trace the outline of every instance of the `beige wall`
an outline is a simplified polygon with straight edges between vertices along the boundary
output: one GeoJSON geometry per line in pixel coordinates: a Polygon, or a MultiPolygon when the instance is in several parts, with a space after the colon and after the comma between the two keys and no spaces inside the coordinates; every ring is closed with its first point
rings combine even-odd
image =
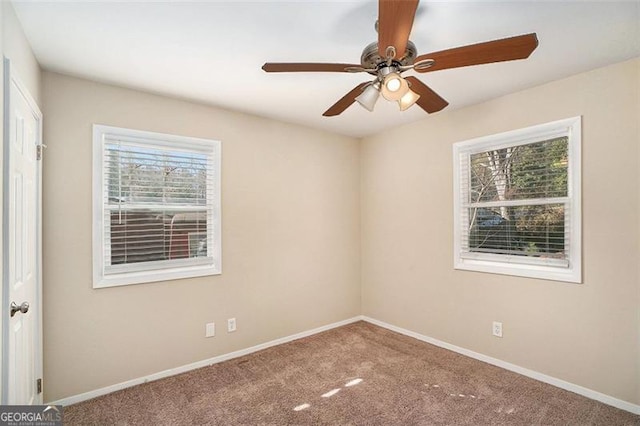
{"type": "MultiPolygon", "coordinates": [[[[10,2],[4,0],[0,0],[0,51],[3,57],[10,59],[13,73],[18,76],[21,81],[30,92],[33,98],[40,104],[40,69],[28,43],[10,2]]],[[[0,146],[4,148],[4,101],[4,65],[0,62],[0,146]]],[[[3,187],[4,165],[4,149],[0,149],[0,192],[3,187]]],[[[2,321],[5,317],[4,307],[8,305],[9,301],[2,301],[2,294],[0,294],[0,331],[2,327],[2,321]]],[[[0,271],[3,271],[3,259],[2,244],[0,244],[0,271]]],[[[3,209],[0,207],[0,223],[3,223],[3,209]]],[[[0,241],[3,241],[2,229],[0,225],[0,241]]],[[[2,352],[2,339],[0,339],[0,355],[2,352]]],[[[2,378],[0,368],[0,383],[2,378]]],[[[0,401],[2,396],[0,393],[0,401]]]]}
{"type": "Polygon", "coordinates": [[[40,79],[40,67],[23,32],[21,25],[10,1],[0,0],[2,4],[2,21],[3,43],[2,47],[3,55],[10,59],[12,69],[19,78],[39,106],[41,106],[40,79]]]}
{"type": "Polygon", "coordinates": [[[45,401],[51,401],[208,358],[356,316],[360,313],[359,259],[359,145],[357,140],[246,115],[46,72],[43,76],[44,132],[48,147],[44,169],[44,243],[45,401]],[[222,210],[223,274],[219,276],[92,290],[92,218],[91,213],[92,123],[222,140],[222,210]],[[205,322],[216,321],[217,336],[205,339],[205,322]],[[237,317],[238,330],[230,335],[226,331],[226,318],[237,317]]]}
{"type": "Polygon", "coordinates": [[[640,351],[639,296],[639,144],[638,120],[640,105],[638,96],[640,59],[585,73],[478,105],[433,115],[422,121],[365,139],[361,146],[362,311],[365,315],[634,403],[640,403],[638,384],[640,351]],[[458,141],[570,117],[583,115],[583,285],[453,270],[452,235],[452,144],[458,141]],[[491,323],[494,319],[504,323],[504,339],[491,337],[491,323]]]}

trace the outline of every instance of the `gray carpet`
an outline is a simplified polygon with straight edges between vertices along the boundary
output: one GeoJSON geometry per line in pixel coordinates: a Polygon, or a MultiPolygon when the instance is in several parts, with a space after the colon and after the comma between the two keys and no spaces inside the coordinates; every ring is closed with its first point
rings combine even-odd
{"type": "Polygon", "coordinates": [[[239,358],[172,377],[134,387],[64,408],[65,424],[144,425],[455,425],[640,425],[640,417],[578,395],[458,354],[425,343],[364,322],[359,322],[239,358]]]}

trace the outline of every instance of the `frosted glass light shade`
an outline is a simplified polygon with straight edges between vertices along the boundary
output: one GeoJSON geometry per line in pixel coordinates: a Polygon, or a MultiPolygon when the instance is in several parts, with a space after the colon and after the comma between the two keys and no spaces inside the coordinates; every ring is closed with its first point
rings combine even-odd
{"type": "Polygon", "coordinates": [[[409,89],[408,84],[398,73],[394,72],[385,76],[380,92],[384,98],[390,101],[397,101],[401,99],[405,95],[409,89]]]}
{"type": "Polygon", "coordinates": [[[416,103],[420,97],[420,95],[419,95],[410,89],[409,88],[405,95],[402,96],[398,102],[401,111],[404,111],[416,103]]]}
{"type": "Polygon", "coordinates": [[[371,84],[367,86],[359,96],[354,99],[366,109],[370,111],[373,111],[375,105],[379,97],[379,86],[375,84],[371,84]]]}

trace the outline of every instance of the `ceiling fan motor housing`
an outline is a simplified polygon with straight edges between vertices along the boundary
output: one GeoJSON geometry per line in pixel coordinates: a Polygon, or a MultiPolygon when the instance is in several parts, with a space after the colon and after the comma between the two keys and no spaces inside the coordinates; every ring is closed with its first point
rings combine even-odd
{"type": "MultiPolygon", "coordinates": [[[[361,58],[361,64],[364,69],[373,69],[377,70],[381,65],[386,66],[387,59],[380,56],[377,42],[373,42],[364,49],[361,58]]],[[[393,60],[393,65],[398,66],[414,65],[413,64],[417,56],[417,50],[415,45],[410,41],[408,40],[405,54],[402,58],[393,60]]],[[[377,75],[377,72],[372,72],[369,74],[377,75]]]]}

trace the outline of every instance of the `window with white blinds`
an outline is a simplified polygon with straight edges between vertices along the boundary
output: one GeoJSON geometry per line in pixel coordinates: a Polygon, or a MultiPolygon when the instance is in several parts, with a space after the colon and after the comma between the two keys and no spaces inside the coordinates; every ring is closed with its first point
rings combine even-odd
{"type": "Polygon", "coordinates": [[[581,283],[580,150],[581,117],[569,119],[454,144],[454,268],[581,283]]]}
{"type": "Polygon", "coordinates": [[[221,274],[220,201],[220,142],[216,141],[162,134],[98,125],[94,125],[94,287],[104,287],[216,274],[221,274]]]}

